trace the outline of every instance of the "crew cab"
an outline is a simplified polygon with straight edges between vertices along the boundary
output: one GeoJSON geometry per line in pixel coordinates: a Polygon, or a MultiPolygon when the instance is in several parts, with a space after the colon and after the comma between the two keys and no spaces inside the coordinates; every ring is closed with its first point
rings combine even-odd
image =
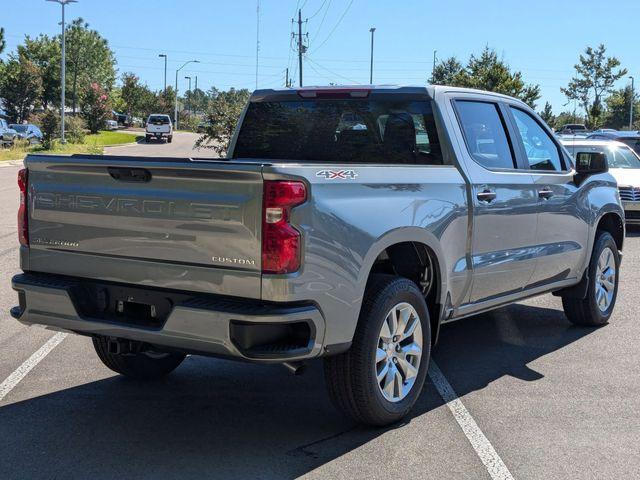
{"type": "Polygon", "coordinates": [[[146,124],[145,139],[147,143],[152,139],[160,140],[164,138],[168,143],[172,143],[173,133],[172,121],[168,115],[160,114],[151,114],[148,118],[146,124]]]}
{"type": "Polygon", "coordinates": [[[111,370],[135,378],[156,378],[170,373],[190,354],[284,365],[298,373],[306,362],[323,357],[329,394],[337,407],[360,423],[387,426],[407,414],[422,391],[432,349],[444,324],[548,292],[561,296],[568,321],[597,328],[609,322],[616,300],[625,223],[617,187],[602,152],[576,151],[574,161],[537,114],[520,100],[493,93],[441,86],[423,87],[357,86],[254,91],[240,119],[225,159],[28,155],[18,180],[21,194],[18,229],[22,272],[11,280],[20,300],[10,313],[21,322],[91,336],[98,356],[111,370]]]}

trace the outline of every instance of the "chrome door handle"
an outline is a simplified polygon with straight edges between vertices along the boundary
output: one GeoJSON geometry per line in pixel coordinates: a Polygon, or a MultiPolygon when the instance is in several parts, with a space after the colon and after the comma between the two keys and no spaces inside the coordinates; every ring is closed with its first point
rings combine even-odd
{"type": "Polygon", "coordinates": [[[554,195],[554,192],[548,187],[544,187],[544,188],[538,191],[538,196],[541,198],[546,200],[550,198],[554,195]]]}
{"type": "Polygon", "coordinates": [[[487,188],[486,188],[481,191],[477,192],[477,199],[482,203],[489,203],[493,201],[496,197],[496,193],[493,191],[487,188]]]}

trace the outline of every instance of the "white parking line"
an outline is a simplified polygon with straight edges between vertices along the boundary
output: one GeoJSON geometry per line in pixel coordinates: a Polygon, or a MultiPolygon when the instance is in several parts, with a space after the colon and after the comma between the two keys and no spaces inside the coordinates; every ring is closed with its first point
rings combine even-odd
{"type": "Polygon", "coordinates": [[[0,385],[0,402],[4,399],[18,383],[24,379],[28,373],[44,359],[57,345],[61,343],[68,334],[60,332],[53,336],[39,349],[34,353],[21,365],[4,380],[0,385]]]}
{"type": "Polygon", "coordinates": [[[480,429],[475,421],[464,405],[435,362],[431,359],[428,373],[438,392],[451,412],[480,459],[485,466],[492,479],[497,480],[513,480],[513,477],[508,469],[487,438],[480,429]]]}

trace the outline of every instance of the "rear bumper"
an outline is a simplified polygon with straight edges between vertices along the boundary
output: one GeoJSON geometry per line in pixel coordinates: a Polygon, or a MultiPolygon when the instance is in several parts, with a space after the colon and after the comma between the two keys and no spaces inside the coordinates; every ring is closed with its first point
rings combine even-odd
{"type": "Polygon", "coordinates": [[[76,305],[82,301],[77,294],[91,281],[50,275],[29,273],[13,276],[12,287],[18,292],[20,305],[11,309],[11,315],[23,324],[44,326],[56,330],[63,330],[85,335],[98,335],[138,341],[188,353],[234,358],[269,363],[308,359],[321,355],[326,323],[318,309],[310,305],[287,305],[261,304],[248,300],[231,300],[222,297],[206,296],[191,297],[174,304],[162,325],[156,328],[133,325],[124,320],[90,318],[80,313],[76,305]]]}

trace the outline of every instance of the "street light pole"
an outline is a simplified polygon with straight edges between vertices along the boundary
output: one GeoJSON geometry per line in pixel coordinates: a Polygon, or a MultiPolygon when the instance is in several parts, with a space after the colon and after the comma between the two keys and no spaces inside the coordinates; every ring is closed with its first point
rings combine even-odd
{"type": "Polygon", "coordinates": [[[370,84],[373,84],[373,60],[374,40],[374,33],[376,29],[377,28],[373,27],[369,30],[371,34],[371,41],[370,62],[370,84]]]}
{"type": "Polygon", "coordinates": [[[175,81],[175,93],[176,97],[175,98],[174,119],[175,129],[177,130],[179,125],[178,110],[178,74],[182,68],[191,63],[201,63],[197,60],[191,60],[184,63],[181,67],[176,70],[175,81]]]}
{"type": "Polygon", "coordinates": [[[165,54],[159,54],[158,57],[163,57],[164,59],[164,95],[166,98],[167,88],[167,55],[165,54]]]}
{"type": "Polygon", "coordinates": [[[630,111],[629,130],[633,130],[633,125],[634,103],[635,92],[634,87],[634,77],[630,75],[631,82],[631,86],[630,107],[630,111]]]}
{"type": "Polygon", "coordinates": [[[192,96],[191,85],[191,78],[192,77],[188,76],[183,77],[188,80],[188,86],[189,84],[188,91],[188,97],[186,97],[187,103],[187,110],[189,113],[190,116],[191,114],[191,104],[190,97],[192,96]]]}
{"type": "Polygon", "coordinates": [[[66,83],[65,79],[66,73],[66,61],[65,18],[65,6],[70,3],[77,3],[77,0],[46,0],[52,2],[59,3],[61,6],[62,15],[61,28],[61,128],[61,143],[66,143],[65,136],[65,89],[66,83]]]}

